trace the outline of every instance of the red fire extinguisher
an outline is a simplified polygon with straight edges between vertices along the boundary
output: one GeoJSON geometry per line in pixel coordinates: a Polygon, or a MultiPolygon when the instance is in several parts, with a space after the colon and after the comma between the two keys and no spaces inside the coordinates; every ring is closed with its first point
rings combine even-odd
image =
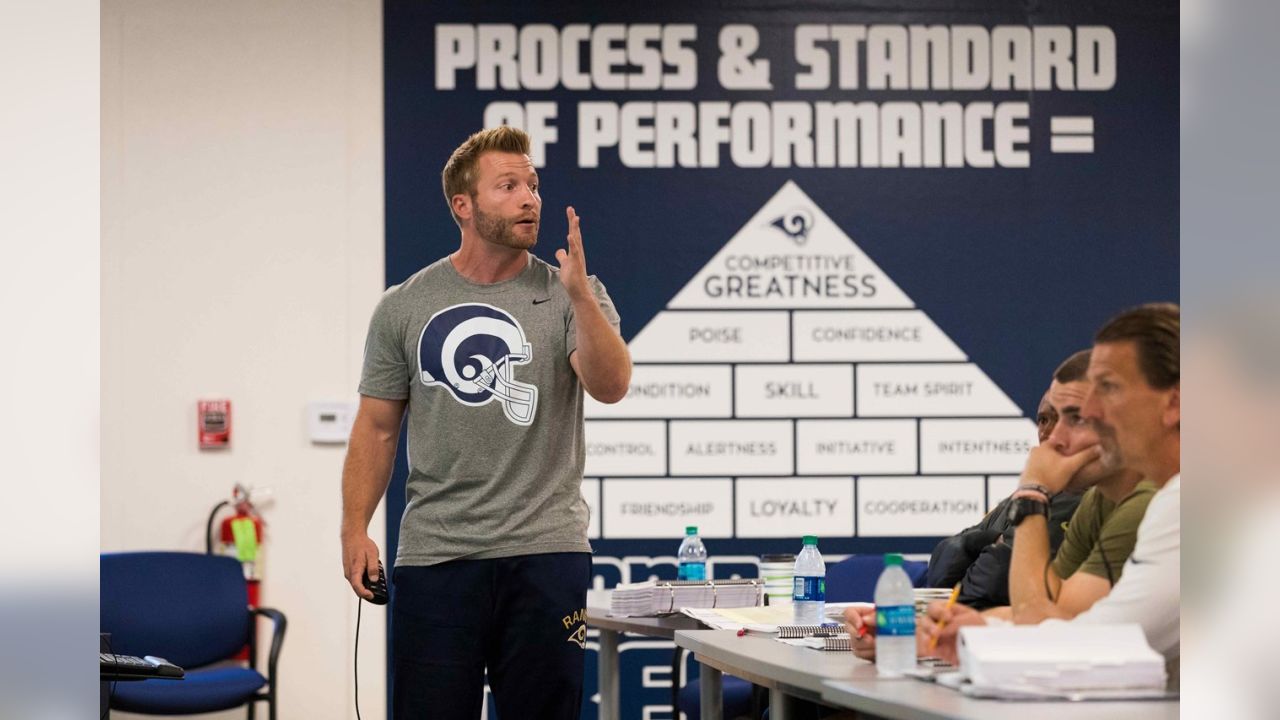
{"type": "MultiPolygon", "coordinates": [[[[235,557],[241,562],[246,579],[249,607],[256,608],[259,604],[262,565],[261,548],[264,537],[265,522],[251,498],[250,489],[237,482],[230,499],[219,502],[209,514],[206,533],[206,553],[235,557]],[[233,514],[221,520],[215,548],[213,525],[220,511],[227,506],[232,506],[233,514]]],[[[269,491],[259,490],[256,494],[260,502],[271,495],[269,491]]],[[[240,654],[240,659],[247,659],[247,646],[240,654]]]]}

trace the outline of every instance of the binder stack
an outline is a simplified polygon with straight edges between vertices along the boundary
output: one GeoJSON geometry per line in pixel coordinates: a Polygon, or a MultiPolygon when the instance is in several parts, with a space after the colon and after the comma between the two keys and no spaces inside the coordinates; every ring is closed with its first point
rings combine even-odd
{"type": "Polygon", "coordinates": [[[649,581],[641,583],[621,584],[615,588],[611,596],[610,615],[617,617],[635,617],[654,616],[680,612],[681,608],[735,608],[759,606],[763,604],[763,585],[757,580],[715,580],[711,581],[649,581]]]}

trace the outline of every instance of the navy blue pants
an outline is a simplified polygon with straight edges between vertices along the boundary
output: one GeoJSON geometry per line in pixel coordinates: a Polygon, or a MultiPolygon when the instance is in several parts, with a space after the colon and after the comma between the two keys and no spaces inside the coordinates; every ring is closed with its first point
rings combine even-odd
{"type": "Polygon", "coordinates": [[[482,706],[485,669],[499,717],[576,720],[580,716],[586,639],[585,602],[591,575],[591,559],[588,553],[557,553],[482,560],[458,560],[431,566],[400,566],[392,572],[391,613],[393,720],[460,719],[479,720],[482,706]]]}

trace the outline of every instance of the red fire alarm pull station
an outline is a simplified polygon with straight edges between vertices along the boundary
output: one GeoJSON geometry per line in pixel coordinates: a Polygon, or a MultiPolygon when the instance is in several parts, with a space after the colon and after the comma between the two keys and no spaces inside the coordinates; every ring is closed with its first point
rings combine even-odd
{"type": "Polygon", "coordinates": [[[229,400],[199,400],[198,405],[198,440],[200,449],[215,449],[228,448],[230,443],[231,421],[231,405],[229,400]]]}

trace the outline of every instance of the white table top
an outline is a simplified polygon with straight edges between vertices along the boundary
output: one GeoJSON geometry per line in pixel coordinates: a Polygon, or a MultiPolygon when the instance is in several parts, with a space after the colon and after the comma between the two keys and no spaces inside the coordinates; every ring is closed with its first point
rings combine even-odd
{"type": "Polygon", "coordinates": [[[828,704],[901,720],[1027,720],[1030,716],[1038,720],[1177,720],[1180,706],[1174,701],[1078,702],[1019,702],[973,699],[956,691],[912,678],[878,678],[874,665],[845,652],[826,652],[779,643],[770,636],[749,635],[740,637],[733,631],[676,631],[675,643],[695,653],[699,660],[725,672],[798,697],[821,700],[828,704]]]}

